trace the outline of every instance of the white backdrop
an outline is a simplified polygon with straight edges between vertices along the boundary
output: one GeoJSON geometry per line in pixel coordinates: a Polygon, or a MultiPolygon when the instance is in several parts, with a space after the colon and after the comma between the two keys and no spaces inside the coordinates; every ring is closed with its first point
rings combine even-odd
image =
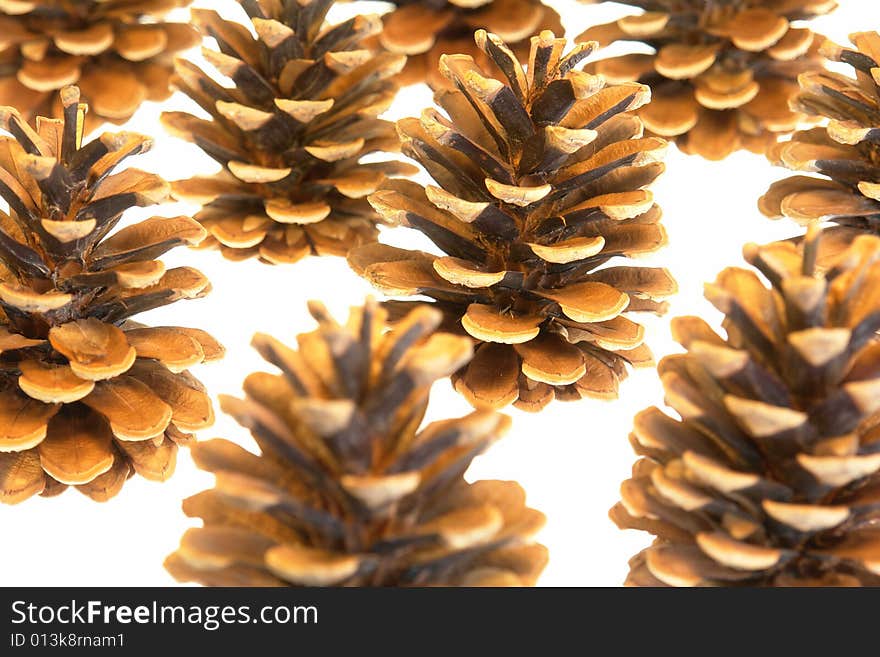
{"type": "MultiPolygon", "coordinates": [[[[619,531],[606,516],[634,460],[627,438],[635,412],[662,401],[662,392],[654,370],[640,370],[624,383],[618,402],[554,403],[538,415],[508,409],[515,422],[509,435],[475,461],[468,478],[516,479],[525,487],[530,505],[543,511],[549,519],[539,539],[550,548],[550,562],[539,584],[550,586],[617,586],[626,578],[628,558],[647,543],[647,535],[619,531]]],[[[185,450],[180,451],[176,476],[162,485],[132,478],[117,498],[99,505],[72,490],[52,499],[34,498],[17,506],[0,508],[0,586],[161,586],[175,583],[161,565],[191,522],[180,510],[181,499],[212,485],[212,477],[196,469],[185,450]]],[[[718,164],[686,156],[671,147],[666,172],[653,189],[664,213],[671,245],[645,262],[670,267],[681,287],[667,318],[648,320],[649,342],[658,357],[679,350],[669,337],[668,320],[675,315],[700,314],[715,322],[719,316],[702,297],[702,285],[725,266],[740,264],[742,244],[783,238],[798,233],[793,223],[767,221],[756,210],[756,200],[771,182],[785,175],[758,156],[741,152],[718,164]]],[[[339,258],[309,258],[294,266],[272,267],[255,262],[229,263],[216,252],[177,250],[164,258],[169,266],[186,264],[200,268],[213,281],[214,291],[207,299],[178,303],[140,317],[143,322],[199,327],[209,330],[228,347],[226,360],[194,370],[215,394],[238,394],[245,374],[268,366],[248,347],[251,334],[261,330],[291,343],[296,334],[314,327],[305,309],[306,300],[319,297],[339,316],[372,292],[339,258]]],[[[194,146],[163,134],[157,120],[161,109],[194,109],[193,103],[178,93],[161,108],[147,103],[124,129],[155,135],[155,150],[130,162],[172,180],[215,170],[215,163],[194,146]]],[[[880,7],[875,0],[839,0],[842,6],[833,14],[814,21],[814,29],[841,43],[852,30],[880,29],[880,7]]],[[[623,13],[621,5],[583,5],[571,0],[550,0],[561,13],[570,38],[590,25],[612,19],[623,13]]],[[[464,415],[470,408],[442,381],[434,389],[428,420],[464,415]]],[[[413,87],[402,91],[387,118],[417,116],[431,101],[427,88],[413,87]]],[[[218,414],[217,425],[201,434],[202,439],[221,436],[250,446],[250,435],[229,418],[218,414]]],[[[383,232],[382,241],[429,251],[432,247],[418,232],[403,228],[383,232]]],[[[387,4],[362,2],[336,8],[333,15],[341,18],[353,10],[383,12],[387,4]]],[[[196,207],[171,204],[129,217],[194,213],[196,207]]],[[[218,8],[230,15],[240,16],[235,0],[197,0],[193,6],[218,8]]],[[[191,57],[202,63],[197,51],[191,57]]]]}

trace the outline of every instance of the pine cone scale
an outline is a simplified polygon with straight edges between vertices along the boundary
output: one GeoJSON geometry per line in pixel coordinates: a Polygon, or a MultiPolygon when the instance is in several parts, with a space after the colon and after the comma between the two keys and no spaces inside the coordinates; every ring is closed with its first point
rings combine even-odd
{"type": "Polygon", "coordinates": [[[44,474],[38,454],[33,449],[21,452],[0,452],[0,481],[2,485],[0,489],[0,497],[14,504],[22,501],[41,492],[44,487],[44,474]]]}
{"type": "Polygon", "coordinates": [[[448,25],[453,19],[454,14],[450,11],[435,11],[430,8],[413,3],[395,10],[384,22],[384,28],[380,36],[383,46],[391,50],[408,56],[421,54],[430,49],[434,43],[434,35],[448,25]],[[418,25],[419,31],[413,31],[413,25],[418,25]]]}
{"type": "Polygon", "coordinates": [[[43,469],[58,482],[68,485],[75,485],[88,483],[111,468],[114,462],[113,445],[113,436],[108,425],[95,414],[88,411],[76,413],[62,411],[49,421],[45,439],[40,442],[38,449],[43,469]]]}

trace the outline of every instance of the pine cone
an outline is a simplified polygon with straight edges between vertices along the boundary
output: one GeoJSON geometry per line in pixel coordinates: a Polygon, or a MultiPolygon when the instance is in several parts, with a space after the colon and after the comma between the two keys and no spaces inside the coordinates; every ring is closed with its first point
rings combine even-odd
{"type": "Polygon", "coordinates": [[[391,52],[408,55],[407,63],[399,79],[404,84],[427,82],[434,88],[448,86],[447,79],[437,73],[439,60],[444,53],[465,53],[471,55],[486,71],[492,64],[473,43],[473,32],[478,29],[484,29],[496,34],[508,44],[521,62],[528,62],[530,37],[546,29],[561,35],[564,31],[558,13],[538,0],[391,0],[396,9],[383,16],[384,29],[379,36],[380,43],[391,52]]]}
{"type": "Polygon", "coordinates": [[[432,332],[442,319],[437,311],[424,307],[412,311],[392,332],[384,331],[384,313],[373,304],[354,309],[346,326],[337,325],[320,304],[312,303],[309,309],[320,325],[316,331],[298,336],[298,352],[264,335],[255,336],[254,345],[282,374],[254,373],[244,383],[247,399],[222,398],[222,407],[250,430],[262,453],[257,456],[223,439],[199,443],[192,451],[199,466],[216,474],[216,487],[184,501],[186,514],[204,519],[204,528],[190,529],[165,564],[176,579],[220,586],[325,585],[374,586],[481,585],[532,585],[546,562],[545,549],[529,539],[545,522],[542,514],[525,506],[524,493],[516,483],[489,480],[468,484],[462,476],[474,458],[508,428],[510,418],[488,411],[476,411],[463,418],[432,423],[420,430],[432,384],[472,356],[467,338],[432,332]]]}
{"type": "MultiPolygon", "coordinates": [[[[612,260],[658,250],[667,240],[648,186],[662,171],[666,142],[657,138],[642,138],[642,122],[630,112],[649,101],[650,91],[641,83],[606,87],[602,79],[574,69],[596,46],[583,43],[564,56],[565,41],[545,32],[532,40],[531,66],[527,75],[511,52],[496,36],[478,30],[476,44],[507,73],[507,83],[486,77],[467,54],[441,57],[442,71],[458,89],[438,92],[435,97],[449,118],[432,109],[398,123],[406,153],[420,162],[440,185],[423,187],[411,181],[390,181],[369,200],[388,221],[416,228],[426,234],[447,256],[443,257],[376,244],[353,250],[348,259],[353,268],[386,294],[430,296],[446,317],[446,329],[470,334],[479,343],[474,360],[453,378],[457,389],[475,405],[499,408],[511,402],[526,410],[538,410],[554,399],[613,398],[629,364],[651,363],[651,354],[643,344],[644,330],[624,313],[666,310],[657,300],[677,289],[667,270],[622,265],[603,267],[612,260]]],[[[399,309],[418,302],[394,302],[399,309]]]]}
{"type": "Polygon", "coordinates": [[[149,138],[131,133],[107,133],[83,146],[81,142],[85,110],[75,86],[62,90],[63,120],[39,118],[35,132],[14,108],[0,108],[0,126],[14,136],[0,138],[0,196],[9,204],[10,214],[0,213],[0,502],[16,503],[38,493],[54,495],[70,485],[100,502],[117,494],[128,477],[136,472],[148,479],[163,480],[172,475],[178,443],[189,441],[188,432],[211,424],[212,406],[201,384],[184,368],[221,356],[222,348],[202,330],[174,327],[146,328],[129,320],[134,314],[207,293],[210,284],[200,272],[186,267],[168,270],[156,258],[176,245],[196,243],[204,237],[204,230],[192,219],[154,217],[111,233],[126,209],[160,203],[168,195],[168,184],[157,176],[131,167],[114,174],[112,170],[128,157],[150,149],[149,138]]]}
{"type": "Polygon", "coordinates": [[[223,87],[190,62],[178,61],[175,84],[212,116],[208,121],[182,112],[165,113],[162,120],[173,133],[197,144],[224,167],[216,176],[194,178],[173,184],[176,197],[206,205],[195,218],[212,234],[203,246],[219,247],[225,256],[236,260],[257,256],[268,263],[292,263],[307,255],[343,255],[352,246],[376,240],[378,218],[365,199],[388,175],[411,174],[416,169],[398,162],[361,163],[361,158],[375,152],[400,150],[393,124],[376,117],[386,109],[397,92],[393,77],[405,63],[405,56],[363,50],[363,40],[382,29],[378,16],[359,16],[334,26],[324,25],[324,17],[334,0],[284,0],[262,4],[241,0],[257,34],[256,38],[241,24],[224,20],[213,10],[193,10],[194,22],[219,43],[220,51],[204,49],[204,55],[219,72],[233,79],[235,87],[223,87]]]}
{"type": "Polygon", "coordinates": [[[816,117],[830,119],[827,126],[796,133],[791,141],[779,144],[769,154],[771,160],[792,170],[822,174],[822,178],[799,175],[784,179],[772,185],[759,204],[761,211],[770,218],[789,217],[805,225],[815,221],[830,221],[862,230],[880,234],[880,86],[874,77],[880,65],[880,34],[873,32],[851,35],[856,50],[843,48],[830,42],[823,44],[822,53],[832,61],[852,66],[853,76],[828,71],[814,72],[800,76],[801,91],[792,104],[797,110],[816,117]]]}
{"type": "Polygon", "coordinates": [[[817,48],[822,39],[805,27],[792,27],[790,23],[829,13],[837,5],[831,0],[619,0],[623,3],[644,9],[644,13],[588,29],[576,40],[596,40],[603,46],[619,41],[641,42],[654,50],[653,54],[631,53],[598,61],[594,69],[613,82],[638,81],[652,86],[653,102],[639,111],[647,129],[658,135],[674,139],[683,151],[717,161],[742,148],[763,154],[782,135],[795,130],[807,117],[789,108],[788,102],[797,92],[797,76],[804,72],[822,70],[817,48]]]}
{"type": "MultiPolygon", "coordinates": [[[[118,123],[126,122],[145,100],[160,101],[169,97],[173,55],[197,44],[200,40],[197,32],[187,24],[163,22],[163,17],[174,8],[188,6],[192,0],[149,0],[138,2],[127,0],[6,0],[0,7],[0,30],[3,34],[4,49],[0,56],[0,105],[16,106],[29,122],[37,116],[61,116],[61,106],[56,102],[60,88],[73,84],[78,84],[96,119],[118,123]]],[[[100,122],[89,119],[89,127],[100,122]]]]}
{"type": "Polygon", "coordinates": [[[707,290],[707,297],[725,316],[726,338],[720,337],[698,317],[679,318],[672,327],[686,354],[668,357],[659,364],[668,404],[683,420],[675,420],[653,407],[637,416],[631,441],[642,458],[635,465],[632,478],[621,486],[623,500],[611,512],[620,527],[645,530],[658,537],[654,544],[632,559],[628,584],[686,586],[698,585],[799,586],[880,585],[880,536],[877,499],[880,481],[880,344],[875,335],[880,326],[880,237],[861,235],[826,272],[818,272],[815,232],[799,247],[789,242],[747,249],[747,259],[770,281],[770,289],[752,271],[730,267],[707,290]]]}

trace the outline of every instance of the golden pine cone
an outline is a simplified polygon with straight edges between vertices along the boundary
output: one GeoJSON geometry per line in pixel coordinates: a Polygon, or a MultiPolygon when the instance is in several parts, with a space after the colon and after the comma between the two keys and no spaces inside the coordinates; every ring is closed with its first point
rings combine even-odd
{"type": "Polygon", "coordinates": [[[163,114],[163,121],[173,133],[196,144],[224,167],[215,176],[194,178],[173,184],[175,197],[205,205],[195,217],[211,234],[202,246],[219,248],[229,259],[240,260],[255,256],[268,263],[292,263],[307,255],[344,255],[349,247],[376,240],[378,218],[365,199],[389,175],[414,173],[414,167],[393,161],[362,163],[362,157],[378,152],[400,150],[393,124],[376,117],[388,108],[398,89],[392,79],[404,64],[404,56],[364,49],[362,41],[382,29],[377,16],[358,16],[337,25],[324,24],[324,17],[334,0],[280,0],[274,3],[242,3],[256,31],[256,38],[242,24],[225,20],[212,10],[192,10],[195,23],[218,42],[221,51],[202,49],[208,61],[235,84],[224,88],[191,62],[178,61],[175,84],[211,116],[206,120],[181,111],[163,114]]]}
{"type": "Polygon", "coordinates": [[[385,331],[384,312],[371,302],[353,310],[346,325],[338,325],[318,303],[309,306],[319,325],[318,330],[298,336],[298,351],[262,334],[255,337],[254,346],[281,374],[255,373],[245,380],[246,399],[222,398],[222,407],[250,430],[261,452],[256,455],[224,439],[200,443],[192,448],[197,464],[216,475],[216,487],[184,501],[186,514],[204,519],[204,527],[189,530],[165,565],[178,580],[219,586],[338,585],[353,586],[532,585],[544,566],[547,551],[530,538],[543,524],[543,515],[525,506],[524,491],[514,482],[490,481],[466,482],[463,476],[471,461],[506,430],[510,419],[490,411],[476,411],[463,418],[438,421],[421,428],[432,383],[452,372],[472,355],[468,339],[434,331],[441,319],[439,312],[425,307],[413,310],[392,331],[385,331]]]}
{"type": "Polygon", "coordinates": [[[167,270],[156,258],[177,245],[198,243],[206,232],[192,219],[154,217],[112,232],[126,209],[160,204],[168,195],[169,185],[158,176],[131,167],[112,173],[124,159],[150,149],[150,139],[133,133],[107,133],[83,146],[82,135],[86,109],[75,86],[61,92],[64,119],[38,118],[34,131],[14,108],[0,108],[0,126],[13,136],[0,138],[0,196],[9,204],[10,214],[0,213],[0,502],[16,503],[38,493],[53,495],[71,485],[99,502],[117,494],[127,478],[136,472],[148,479],[163,481],[173,473],[177,445],[192,438],[187,432],[209,426],[214,415],[203,387],[185,368],[222,355],[222,347],[202,330],[178,327],[145,327],[130,320],[133,315],[183,299],[199,298],[209,290],[209,281],[198,271],[185,267],[167,270]]]}
{"type": "Polygon", "coordinates": [[[825,271],[817,271],[816,232],[798,246],[790,242],[747,248],[747,259],[765,276],[770,288],[753,271],[729,267],[707,291],[707,297],[724,315],[725,338],[696,317],[679,318],[673,332],[688,353],[664,358],[659,367],[669,407],[681,417],[679,421],[652,407],[637,416],[631,441],[641,458],[622,487],[622,501],[610,513],[620,527],[645,530],[656,536],[655,543],[632,559],[628,584],[684,586],[880,586],[880,534],[877,503],[880,479],[880,345],[875,334],[880,327],[880,237],[861,235],[825,271]]]}
{"type": "Polygon", "coordinates": [[[645,11],[588,29],[576,40],[595,40],[604,46],[620,41],[639,42],[652,48],[651,54],[631,53],[598,61],[594,69],[612,82],[639,81],[652,87],[653,101],[639,112],[648,131],[675,140],[683,151],[717,161],[742,148],[763,154],[782,135],[792,132],[807,118],[803,113],[789,108],[788,102],[797,92],[797,77],[802,73],[822,70],[818,45],[823,39],[806,27],[794,27],[791,23],[825,14],[837,8],[834,0],[619,0],[645,11]]]}
{"type": "MultiPolygon", "coordinates": [[[[629,319],[628,313],[666,311],[659,299],[675,292],[677,285],[665,269],[624,265],[622,259],[659,249],[666,241],[660,211],[646,187],[664,170],[665,140],[642,136],[643,124],[632,111],[649,102],[649,90],[638,82],[606,87],[602,78],[575,70],[596,44],[581,44],[565,55],[565,41],[546,32],[532,39],[531,61],[539,63],[524,72],[514,54],[495,36],[478,30],[475,42],[506,74],[505,81],[487,77],[468,55],[445,55],[440,67],[457,89],[439,91],[434,97],[447,116],[432,108],[415,118],[397,122],[406,153],[423,165],[438,184],[424,187],[409,180],[390,181],[369,200],[387,221],[419,229],[447,255],[442,257],[375,244],[354,249],[348,257],[352,268],[389,296],[426,295],[446,315],[445,329],[469,334],[477,343],[475,359],[453,377],[457,389],[474,405],[498,408],[512,402],[526,410],[539,410],[553,399],[614,398],[629,365],[651,364],[642,326],[629,319]]],[[[405,308],[417,301],[395,301],[389,307],[405,308]]]]}
{"type": "Polygon", "coordinates": [[[818,173],[823,177],[796,175],[774,183],[758,204],[761,210],[769,218],[789,217],[802,224],[829,221],[876,234],[880,233],[880,85],[877,74],[880,69],[880,33],[864,32],[851,35],[855,49],[845,48],[826,41],[820,50],[830,61],[843,63],[853,68],[850,75],[828,71],[814,72],[800,76],[801,91],[792,104],[799,111],[828,121],[827,126],[795,133],[791,141],[778,144],[769,153],[770,159],[797,172],[818,173]]]}
{"type": "Polygon", "coordinates": [[[564,30],[557,12],[539,0],[391,0],[395,8],[383,17],[384,28],[377,38],[389,52],[404,54],[408,57],[406,65],[399,78],[405,84],[428,82],[432,87],[445,86],[449,83],[438,71],[439,58],[445,53],[465,53],[471,55],[484,69],[493,65],[480,49],[474,47],[473,34],[476,29],[484,29],[497,35],[504,40],[523,63],[528,61],[530,37],[544,30],[562,35],[564,30]]]}
{"type": "Polygon", "coordinates": [[[192,0],[150,0],[139,2],[128,0],[6,0],[0,4],[0,31],[3,35],[3,48],[0,52],[0,105],[16,106],[28,122],[39,116],[60,116],[61,106],[56,102],[59,90],[68,85],[77,84],[95,119],[88,117],[89,128],[98,123],[97,119],[118,123],[126,122],[145,100],[160,101],[169,97],[173,55],[197,44],[200,40],[197,31],[187,24],[162,21],[164,16],[175,8],[188,6],[192,0]]]}

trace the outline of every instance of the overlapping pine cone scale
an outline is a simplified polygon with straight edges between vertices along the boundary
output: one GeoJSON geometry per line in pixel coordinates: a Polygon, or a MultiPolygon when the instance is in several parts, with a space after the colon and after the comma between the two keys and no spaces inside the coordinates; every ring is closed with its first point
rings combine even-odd
{"type": "Polygon", "coordinates": [[[448,86],[448,80],[437,71],[441,55],[449,53],[462,53],[471,55],[486,71],[495,66],[473,43],[473,32],[478,29],[484,29],[497,35],[508,44],[521,61],[528,62],[529,37],[546,30],[562,35],[564,30],[557,12],[539,0],[466,0],[454,2],[427,2],[420,0],[402,0],[393,3],[396,8],[383,16],[384,28],[376,39],[390,52],[407,55],[407,63],[397,79],[404,84],[426,82],[435,88],[448,86]]]}
{"type": "Polygon", "coordinates": [[[60,116],[61,106],[56,102],[59,89],[71,84],[78,84],[93,113],[87,120],[87,128],[94,127],[102,120],[125,123],[145,100],[161,101],[170,95],[169,83],[174,55],[197,44],[200,38],[196,30],[184,23],[167,22],[162,19],[173,9],[188,6],[192,0],[157,0],[133,3],[128,0],[86,0],[82,2],[59,2],[55,0],[6,0],[0,4],[0,31],[4,35],[0,55],[0,105],[16,106],[28,120],[41,116],[60,116]]]}
{"type": "Polygon", "coordinates": [[[214,10],[193,10],[194,21],[206,35],[216,38],[221,51],[203,48],[204,55],[215,69],[233,80],[233,87],[223,87],[190,62],[178,61],[174,84],[199,104],[211,117],[205,120],[183,112],[165,113],[162,120],[172,133],[198,145],[224,168],[216,175],[175,182],[174,196],[204,205],[196,218],[211,234],[202,246],[220,249],[225,256],[236,261],[253,257],[275,264],[294,262],[307,255],[344,255],[349,247],[375,241],[377,216],[365,199],[388,176],[413,173],[415,168],[396,161],[360,162],[368,154],[400,150],[393,124],[377,118],[389,105],[398,89],[392,79],[404,64],[404,56],[366,49],[363,41],[382,29],[378,16],[359,16],[334,26],[323,23],[332,0],[286,1],[270,5],[245,4],[256,33],[254,37],[242,24],[222,19],[214,10]],[[305,24],[308,28],[295,34],[292,25],[305,24]]]}
{"type": "Polygon", "coordinates": [[[62,91],[63,120],[39,119],[35,132],[13,108],[0,108],[0,126],[13,136],[0,138],[0,194],[11,210],[0,214],[0,502],[17,503],[35,494],[54,495],[71,485],[100,502],[117,494],[128,477],[136,473],[148,479],[162,481],[173,474],[177,444],[190,441],[190,432],[210,425],[214,412],[203,386],[185,368],[222,356],[223,348],[203,330],[181,327],[144,327],[129,319],[135,314],[176,301],[203,296],[211,287],[202,273],[187,267],[168,269],[156,258],[175,246],[196,243],[205,237],[204,229],[188,217],[154,217],[111,233],[127,208],[161,203],[168,195],[168,184],[156,175],[131,167],[114,174],[113,169],[127,157],[149,150],[150,139],[131,133],[106,134],[87,144],[80,144],[85,111],[75,87],[62,91]]]}
{"type": "MultiPolygon", "coordinates": [[[[353,268],[389,296],[426,295],[445,314],[445,328],[469,335],[477,342],[475,360],[453,377],[456,388],[476,406],[501,407],[512,402],[527,410],[538,410],[554,398],[614,397],[629,365],[650,364],[643,328],[628,317],[631,312],[664,312],[663,298],[675,292],[676,284],[665,269],[630,266],[622,258],[652,252],[666,243],[658,209],[647,186],[662,172],[666,144],[661,138],[643,138],[641,121],[631,112],[650,100],[647,88],[637,83],[606,87],[601,79],[574,69],[593,49],[585,43],[564,55],[564,41],[546,32],[532,40],[533,61],[544,62],[525,74],[514,56],[497,37],[478,30],[476,43],[508,75],[505,82],[486,77],[468,55],[444,56],[440,66],[456,89],[437,92],[436,100],[447,116],[434,109],[397,124],[407,153],[425,167],[437,184],[424,187],[407,180],[390,181],[369,200],[386,221],[422,230],[446,255],[441,257],[377,244],[354,249],[348,257],[353,268]]],[[[396,314],[417,301],[393,301],[389,306],[396,314]]]]}
{"type": "Polygon", "coordinates": [[[586,30],[577,40],[595,40],[604,46],[620,41],[641,42],[653,48],[653,53],[631,53],[599,60],[591,70],[605,75],[611,82],[638,81],[652,86],[653,102],[639,111],[648,131],[674,140],[686,152],[717,160],[743,148],[762,154],[783,135],[796,129],[807,117],[799,108],[789,108],[788,101],[796,94],[798,74],[822,70],[818,49],[822,39],[805,27],[792,27],[792,22],[826,14],[836,7],[834,0],[737,0],[721,3],[704,0],[622,0],[644,12],[586,30]]]}
{"type": "Polygon", "coordinates": [[[295,349],[264,335],[255,336],[254,347],[281,372],[252,374],[244,381],[245,399],[223,398],[223,408],[250,430],[260,450],[256,455],[226,440],[203,441],[192,449],[198,465],[216,475],[216,486],[185,501],[186,514],[203,519],[203,527],[189,530],[165,565],[178,580],[225,586],[383,586],[532,585],[544,566],[547,552],[531,538],[543,524],[543,515],[525,505],[523,490],[513,482],[481,480],[470,485],[462,478],[472,459],[506,431],[510,419],[490,411],[477,411],[458,419],[441,420],[422,427],[431,384],[453,372],[472,355],[471,343],[464,337],[435,332],[442,315],[424,306],[410,311],[390,332],[385,329],[385,313],[372,302],[353,310],[347,323],[338,325],[317,302],[309,308],[320,324],[315,331],[298,336],[295,349]]]}
{"type": "Polygon", "coordinates": [[[822,45],[822,54],[831,61],[846,64],[852,69],[846,73],[823,71],[800,76],[801,91],[792,103],[795,108],[818,119],[828,119],[828,126],[795,133],[790,141],[778,144],[767,154],[774,163],[808,175],[796,175],[773,184],[758,204],[762,212],[770,218],[788,217],[803,224],[829,221],[876,234],[880,231],[880,81],[880,36],[876,31],[852,34],[853,49],[826,42],[822,45]]]}
{"type": "Polygon", "coordinates": [[[817,251],[813,232],[801,248],[787,242],[747,250],[747,259],[771,282],[770,289],[752,270],[727,268],[707,290],[707,297],[725,316],[726,338],[695,317],[677,319],[673,331],[688,353],[663,359],[660,366],[668,406],[682,418],[677,420],[652,407],[637,416],[631,441],[640,458],[622,489],[622,501],[610,513],[620,527],[645,530],[657,536],[654,544],[631,560],[630,585],[880,586],[880,424],[880,344],[875,336],[880,324],[880,237],[860,235],[820,273],[812,263],[828,259],[817,251]]]}

